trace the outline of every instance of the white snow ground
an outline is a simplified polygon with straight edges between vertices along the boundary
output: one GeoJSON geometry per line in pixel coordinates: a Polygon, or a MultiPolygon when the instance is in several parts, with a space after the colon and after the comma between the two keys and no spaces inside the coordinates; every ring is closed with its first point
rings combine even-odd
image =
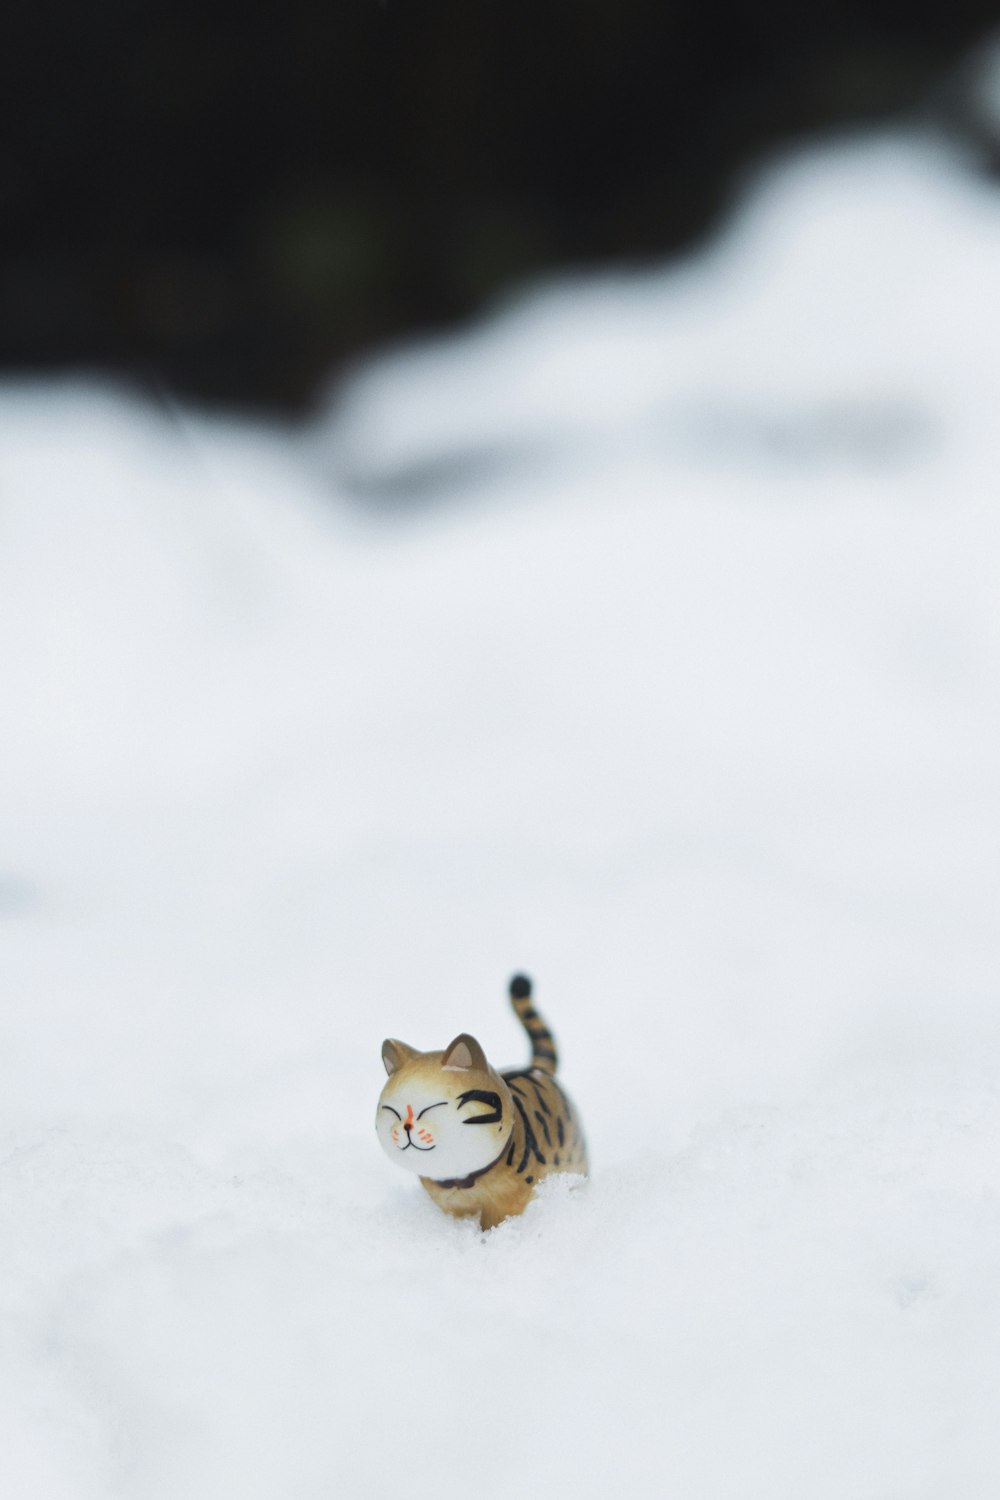
{"type": "Polygon", "coordinates": [[[857,142],[788,161],[758,183],[718,244],[679,269],[554,285],[463,337],[373,363],[304,438],[185,415],[175,421],[109,389],[39,384],[0,391],[0,773],[4,790],[0,835],[0,1445],[3,1500],[282,1500],[540,1496],[696,1500],[996,1500],[1000,1485],[1000,1034],[997,1014],[1000,763],[1000,197],[935,144],[901,137],[857,142]],[[525,1216],[486,1236],[446,1219],[382,1157],[371,1129],[386,1033],[430,1048],[472,1028],[500,1064],[525,1056],[503,989],[514,967],[532,971],[591,1139],[594,1176],[580,1192],[555,1183],[525,1216]],[[419,503],[375,513],[330,488],[332,471],[387,497],[419,491],[419,503]]]}

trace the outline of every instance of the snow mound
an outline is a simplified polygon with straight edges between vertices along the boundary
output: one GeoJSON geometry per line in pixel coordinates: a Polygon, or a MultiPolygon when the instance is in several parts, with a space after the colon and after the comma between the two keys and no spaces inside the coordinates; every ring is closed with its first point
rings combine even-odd
{"type": "Polygon", "coordinates": [[[940,142],[888,136],[795,157],[757,177],[726,232],[711,249],[670,271],[597,274],[540,288],[466,334],[376,362],[336,398],[320,446],[347,481],[378,493],[464,485],[556,463],[584,469],[628,455],[712,468],[747,466],[814,476],[846,466],[907,466],[927,457],[946,432],[984,438],[996,428],[990,393],[1000,373],[994,308],[1000,305],[1000,201],[961,169],[961,159],[940,142]]]}
{"type": "Polygon", "coordinates": [[[996,1015],[1000,699],[1000,454],[991,403],[1000,363],[1000,198],[935,143],[887,138],[795,158],[765,175],[716,246],[681,267],[547,287],[462,337],[373,362],[306,435],[153,410],[123,393],[50,383],[0,389],[0,778],[2,1309],[0,1427],[6,1491],[19,1500],[310,1500],[451,1491],[714,1500],[994,1500],[1000,1480],[995,1430],[1000,1226],[1000,1043],[996,1015]],[[378,1150],[371,1127],[385,1034],[431,1048],[470,1028],[500,1065],[527,1055],[503,991],[518,968],[532,973],[591,1141],[592,1180],[549,1182],[526,1214],[486,1235],[445,1218],[378,1150]]]}

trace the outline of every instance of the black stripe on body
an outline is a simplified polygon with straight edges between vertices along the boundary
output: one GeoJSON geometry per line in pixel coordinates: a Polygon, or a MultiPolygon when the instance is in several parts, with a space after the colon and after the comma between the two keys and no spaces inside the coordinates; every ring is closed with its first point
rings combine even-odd
{"type": "Polygon", "coordinates": [[[529,1085],[540,1109],[551,1118],[562,1110],[568,1121],[572,1115],[569,1102],[556,1077],[545,1069],[529,1067],[505,1070],[501,1076],[511,1090],[527,1102],[529,1098],[525,1087],[529,1085]]]}
{"type": "Polygon", "coordinates": [[[529,1065],[528,1067],[506,1069],[500,1076],[512,1087],[519,1085],[518,1091],[523,1093],[524,1084],[530,1084],[537,1095],[545,1097],[546,1101],[559,1104],[569,1113],[569,1101],[557,1078],[547,1070],[529,1065]],[[552,1100],[552,1091],[557,1098],[552,1100]]]}
{"type": "Polygon", "coordinates": [[[545,1099],[544,1091],[537,1079],[532,1078],[531,1080],[539,1106],[543,1113],[550,1117],[551,1111],[545,1099]]]}
{"type": "Polygon", "coordinates": [[[520,1175],[524,1170],[533,1154],[541,1165],[546,1165],[546,1159],[541,1151],[523,1103],[518,1094],[513,1094],[515,1107],[520,1115],[524,1131],[524,1147],[522,1157],[516,1170],[520,1175]]]}
{"type": "Polygon", "coordinates": [[[520,1174],[524,1173],[533,1154],[527,1135],[532,1135],[536,1153],[544,1145],[549,1163],[558,1168],[576,1170],[576,1165],[586,1154],[584,1136],[569,1100],[555,1077],[543,1071],[522,1068],[505,1071],[502,1075],[510,1090],[518,1114],[526,1127],[525,1142],[517,1168],[520,1174]],[[535,1124],[528,1117],[533,1115],[535,1124]]]}

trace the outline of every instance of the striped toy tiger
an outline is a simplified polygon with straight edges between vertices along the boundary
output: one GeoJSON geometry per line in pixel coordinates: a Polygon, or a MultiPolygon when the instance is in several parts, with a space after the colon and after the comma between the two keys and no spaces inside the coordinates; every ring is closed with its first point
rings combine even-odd
{"type": "Polygon", "coordinates": [[[587,1173],[586,1147],[576,1112],[555,1078],[557,1058],[553,1036],[531,1005],[531,982],[519,974],[509,984],[511,1003],[532,1044],[529,1067],[495,1072],[475,1038],[463,1032],[444,1050],[424,1053],[392,1038],[383,1043],[382,1056],[388,1078],[379,1100],[376,1128],[380,1144],[393,1161],[418,1174],[426,1191],[445,1212],[457,1217],[478,1217],[484,1231],[525,1210],[537,1183],[552,1172],[587,1173]]]}

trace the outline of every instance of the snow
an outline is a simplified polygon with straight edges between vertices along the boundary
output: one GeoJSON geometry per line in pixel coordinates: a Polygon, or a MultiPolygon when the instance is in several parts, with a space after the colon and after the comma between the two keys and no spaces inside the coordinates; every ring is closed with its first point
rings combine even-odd
{"type": "Polygon", "coordinates": [[[150,408],[129,393],[78,383],[7,384],[0,392],[0,937],[0,1318],[0,1446],[11,1500],[167,1500],[532,1494],[750,1500],[994,1500],[1000,1485],[1000,1035],[996,1014],[1000,694],[1000,437],[1000,197],[938,141],[885,135],[779,162],[755,183],[721,239],[685,265],[542,286],[462,336],[374,359],[303,433],[150,408]],[[381,1156],[372,1126],[385,1034],[431,1048],[471,1029],[501,1065],[527,1055],[503,991],[515,968],[532,973],[591,1141],[592,1179],[549,1183],[525,1216],[486,1235],[447,1219],[381,1156]]]}

